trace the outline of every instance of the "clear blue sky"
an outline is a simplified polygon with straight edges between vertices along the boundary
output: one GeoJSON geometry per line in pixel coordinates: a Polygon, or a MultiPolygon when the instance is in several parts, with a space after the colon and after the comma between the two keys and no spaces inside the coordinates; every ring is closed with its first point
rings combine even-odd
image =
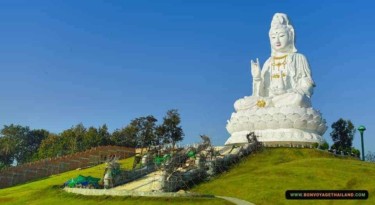
{"type": "MultiPolygon", "coordinates": [[[[222,145],[229,136],[225,128],[226,122],[234,110],[232,105],[236,99],[251,94],[251,76],[249,68],[249,60],[258,57],[263,64],[270,54],[268,31],[272,17],[275,12],[287,13],[293,22],[297,37],[296,48],[308,58],[317,87],[312,99],[314,108],[321,110],[329,126],[341,117],[352,120],[356,126],[363,124],[368,128],[365,134],[366,150],[375,151],[375,30],[374,1],[331,0],[297,1],[280,0],[268,1],[138,1],[17,1],[0,1],[0,126],[12,123],[29,126],[33,129],[42,128],[57,133],[81,122],[86,126],[98,126],[106,123],[111,130],[125,126],[134,118],[151,114],[161,120],[167,110],[173,108],[179,109],[182,119],[182,125],[186,135],[184,143],[198,142],[200,133],[212,136],[215,145],[222,145]]],[[[353,142],[360,149],[360,139],[358,131],[353,142]]],[[[330,128],[324,138],[329,139],[330,128]]]]}

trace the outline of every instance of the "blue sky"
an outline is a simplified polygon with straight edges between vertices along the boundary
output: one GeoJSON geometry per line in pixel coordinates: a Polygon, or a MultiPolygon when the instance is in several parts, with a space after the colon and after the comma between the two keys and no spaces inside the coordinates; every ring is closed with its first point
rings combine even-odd
{"type": "MultiPolygon", "coordinates": [[[[210,135],[216,145],[222,145],[229,136],[225,128],[226,122],[234,110],[232,105],[236,99],[252,93],[249,61],[258,57],[262,63],[270,56],[268,32],[273,14],[277,12],[287,13],[294,25],[297,37],[296,45],[299,52],[308,58],[317,87],[312,98],[314,108],[321,110],[328,126],[341,117],[352,120],[356,126],[363,124],[368,128],[365,134],[365,150],[375,151],[375,59],[375,17],[373,13],[375,6],[373,1],[332,0],[328,1],[184,1],[0,1],[0,125],[19,124],[35,129],[42,128],[57,133],[81,122],[86,126],[98,126],[106,123],[111,130],[125,126],[134,118],[151,114],[161,120],[167,109],[178,108],[182,118],[182,125],[186,135],[184,143],[198,142],[200,133],[210,135]]],[[[360,137],[357,131],[353,145],[360,149],[360,137]]],[[[323,137],[329,139],[330,128],[323,137]]]]}

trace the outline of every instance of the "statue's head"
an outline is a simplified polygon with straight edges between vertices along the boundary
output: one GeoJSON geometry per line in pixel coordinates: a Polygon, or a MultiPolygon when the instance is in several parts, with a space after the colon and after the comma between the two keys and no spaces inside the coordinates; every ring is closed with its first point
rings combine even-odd
{"type": "Polygon", "coordinates": [[[273,56],[276,52],[288,53],[292,53],[297,52],[297,48],[296,50],[294,43],[295,37],[294,29],[286,14],[280,13],[276,13],[273,17],[271,24],[271,27],[269,33],[271,47],[272,51],[271,55],[273,56]]]}

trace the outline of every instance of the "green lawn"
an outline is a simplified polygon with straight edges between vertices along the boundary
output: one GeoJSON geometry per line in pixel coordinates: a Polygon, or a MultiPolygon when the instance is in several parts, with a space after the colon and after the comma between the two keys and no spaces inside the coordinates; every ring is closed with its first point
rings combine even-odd
{"type": "MultiPolygon", "coordinates": [[[[89,204],[131,204],[144,205],[169,204],[173,202],[173,204],[232,204],[220,199],[191,199],[183,198],[179,199],[173,198],[153,198],[131,197],[113,197],[107,196],[95,197],[78,195],[67,193],[60,188],[63,183],[69,179],[76,177],[80,174],[85,176],[90,175],[94,177],[102,178],[102,175],[104,171],[104,165],[100,165],[88,169],[71,171],[57,175],[54,175],[44,179],[4,189],[0,189],[0,204],[17,204],[22,205],[27,204],[34,205],[44,204],[48,205],[63,204],[67,204],[71,205],[78,204],[82,205],[89,204]]],[[[125,169],[131,168],[133,163],[134,158],[129,158],[124,160],[120,160],[121,167],[125,169]]]]}
{"type": "MultiPolygon", "coordinates": [[[[336,157],[328,153],[312,149],[286,148],[269,148],[249,156],[236,165],[229,171],[218,176],[214,179],[194,187],[191,192],[235,197],[249,201],[258,205],[281,204],[375,204],[375,199],[372,195],[375,191],[375,164],[360,161],[356,159],[336,157]],[[348,189],[364,189],[369,191],[370,195],[369,199],[365,201],[361,200],[290,200],[285,200],[285,191],[293,189],[337,189],[341,190],[348,189]]],[[[90,197],[66,193],[59,188],[65,181],[78,175],[89,175],[101,178],[104,168],[104,164],[87,169],[76,170],[53,176],[37,181],[5,189],[0,189],[0,204],[97,204],[135,204],[139,205],[148,204],[231,204],[220,199],[160,198],[124,197],[111,197],[107,196],[97,197],[90,197]]],[[[123,168],[130,168],[133,162],[133,157],[120,161],[123,168]]]]}
{"type": "Polygon", "coordinates": [[[375,193],[375,163],[364,162],[351,158],[336,157],[328,153],[321,151],[312,149],[286,148],[269,148],[257,153],[249,156],[236,165],[229,171],[208,182],[200,184],[191,190],[195,192],[235,197],[249,201],[258,205],[265,204],[366,204],[375,204],[375,197],[371,195],[375,193]],[[369,200],[285,200],[285,190],[297,190],[335,189],[342,190],[348,189],[369,190],[369,200]]]}

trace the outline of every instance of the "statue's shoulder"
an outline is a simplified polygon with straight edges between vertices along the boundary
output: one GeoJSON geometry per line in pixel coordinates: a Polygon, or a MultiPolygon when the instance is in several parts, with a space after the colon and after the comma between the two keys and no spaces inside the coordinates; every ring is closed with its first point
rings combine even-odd
{"type": "Polygon", "coordinates": [[[263,70],[262,68],[263,72],[264,72],[270,68],[270,65],[272,61],[272,57],[270,57],[264,62],[263,66],[263,70]]]}
{"type": "Polygon", "coordinates": [[[272,56],[270,57],[265,61],[264,65],[270,66],[269,65],[272,61],[272,56]]]}
{"type": "Polygon", "coordinates": [[[290,58],[294,60],[301,61],[307,61],[307,58],[305,57],[306,56],[300,53],[292,53],[291,55],[290,53],[290,58]]]}

